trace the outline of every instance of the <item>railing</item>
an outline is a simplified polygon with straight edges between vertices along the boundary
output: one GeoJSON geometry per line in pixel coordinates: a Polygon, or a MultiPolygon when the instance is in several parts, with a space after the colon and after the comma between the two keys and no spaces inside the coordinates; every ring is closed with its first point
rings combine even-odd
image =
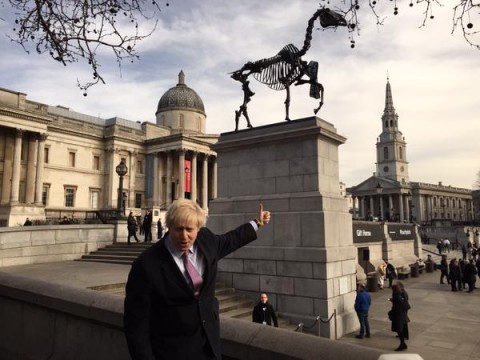
{"type": "Polygon", "coordinates": [[[324,320],[319,316],[316,317],[315,321],[312,325],[308,326],[305,326],[305,324],[301,322],[294,331],[302,333],[305,330],[313,330],[317,325],[318,327],[318,336],[321,337],[321,325],[322,323],[327,324],[331,321],[333,320],[334,322],[335,340],[337,340],[337,324],[336,309],[335,309],[331,316],[328,319],[324,320]]]}

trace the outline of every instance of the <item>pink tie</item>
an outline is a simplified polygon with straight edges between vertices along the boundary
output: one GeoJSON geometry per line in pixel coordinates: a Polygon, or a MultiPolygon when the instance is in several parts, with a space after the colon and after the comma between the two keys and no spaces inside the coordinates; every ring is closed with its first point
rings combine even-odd
{"type": "Polygon", "coordinates": [[[203,278],[195,268],[190,260],[188,256],[188,252],[185,252],[182,257],[184,265],[193,286],[194,294],[196,297],[199,294],[201,287],[203,283],[203,278]]]}

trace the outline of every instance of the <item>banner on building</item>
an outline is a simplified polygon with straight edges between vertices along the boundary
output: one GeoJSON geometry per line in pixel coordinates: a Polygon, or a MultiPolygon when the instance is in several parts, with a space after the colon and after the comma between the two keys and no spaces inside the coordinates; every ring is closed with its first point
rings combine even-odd
{"type": "Polygon", "coordinates": [[[191,191],[191,160],[185,160],[185,169],[184,167],[185,175],[185,191],[186,193],[190,193],[191,191]]]}

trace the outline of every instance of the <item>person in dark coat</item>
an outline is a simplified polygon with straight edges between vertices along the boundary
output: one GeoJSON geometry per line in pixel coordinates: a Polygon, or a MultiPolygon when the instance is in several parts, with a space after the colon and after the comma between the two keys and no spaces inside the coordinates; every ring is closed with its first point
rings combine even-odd
{"type": "Polygon", "coordinates": [[[387,265],[386,266],[386,278],[388,279],[389,283],[389,288],[392,288],[393,279],[396,277],[396,270],[394,266],[389,261],[385,261],[387,265]]]}
{"type": "Polygon", "coordinates": [[[407,349],[407,346],[405,342],[404,330],[404,326],[407,321],[407,314],[406,312],[407,304],[402,295],[402,291],[399,285],[395,284],[392,288],[392,297],[389,299],[392,303],[392,307],[389,313],[389,317],[391,321],[391,329],[393,332],[397,332],[400,342],[400,346],[394,350],[396,351],[403,351],[407,349]]]}
{"type": "Polygon", "coordinates": [[[137,223],[133,215],[133,212],[130,212],[128,217],[127,220],[127,227],[128,233],[127,242],[129,246],[130,244],[130,239],[132,235],[137,243],[141,241],[137,238],[136,232],[137,230],[137,223]]]}
{"type": "Polygon", "coordinates": [[[193,201],[186,199],[178,199],[171,204],[166,215],[166,224],[169,230],[162,239],[146,250],[134,261],[128,277],[124,307],[124,331],[132,360],[204,360],[221,359],[220,338],[219,303],[215,296],[216,277],[219,260],[239,248],[255,240],[258,228],[270,222],[270,212],[264,210],[261,204],[256,219],[242,225],[222,235],[216,235],[204,226],[206,222],[206,212],[193,201]]]}
{"type": "Polygon", "coordinates": [[[152,214],[150,210],[146,210],[146,213],[144,217],[143,223],[144,237],[144,241],[145,243],[153,241],[152,240],[152,234],[151,230],[152,224],[152,214]]]}
{"type": "Polygon", "coordinates": [[[262,292],[259,303],[254,307],[252,314],[252,321],[258,323],[266,325],[272,326],[272,320],[274,327],[278,327],[278,323],[276,314],[272,305],[268,303],[268,299],[267,294],[263,293],[262,292]]]}
{"type": "Polygon", "coordinates": [[[403,332],[405,340],[409,340],[409,329],[408,324],[410,321],[408,314],[408,312],[411,308],[409,300],[409,296],[406,290],[405,289],[403,282],[399,281],[397,281],[397,285],[400,287],[401,291],[401,295],[405,301],[406,315],[406,321],[404,324],[403,332]]]}
{"type": "Polygon", "coordinates": [[[464,279],[464,283],[468,284],[468,292],[472,292],[474,290],[475,286],[477,272],[473,259],[471,259],[465,263],[464,271],[463,275],[464,279]]]}
{"type": "Polygon", "coordinates": [[[440,265],[441,274],[440,277],[440,284],[444,284],[444,279],[445,277],[447,281],[449,285],[450,284],[450,280],[448,272],[449,267],[448,265],[447,256],[443,254],[442,259],[440,265]]]}
{"type": "Polygon", "coordinates": [[[460,267],[456,258],[454,258],[450,260],[449,268],[450,274],[451,290],[455,292],[462,289],[461,281],[462,277],[462,275],[460,267]]]}
{"type": "Polygon", "coordinates": [[[32,226],[32,222],[27,216],[25,223],[24,221],[24,226],[32,226]]]}

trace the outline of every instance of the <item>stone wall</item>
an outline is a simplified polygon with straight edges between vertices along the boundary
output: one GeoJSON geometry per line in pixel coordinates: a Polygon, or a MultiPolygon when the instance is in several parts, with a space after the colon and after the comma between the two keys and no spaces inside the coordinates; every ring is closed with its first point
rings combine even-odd
{"type": "MultiPolygon", "coordinates": [[[[71,260],[80,258],[83,255],[112,243],[117,236],[116,225],[53,225],[51,226],[36,226],[5,228],[0,228],[0,267],[27,264],[71,260]]],[[[123,234],[123,228],[119,232],[123,234]]]]}
{"type": "MultiPolygon", "coordinates": [[[[2,360],[98,360],[112,359],[119,360],[130,360],[123,331],[123,298],[115,295],[88,290],[56,285],[15,275],[0,272],[0,352],[2,360]]],[[[356,360],[377,360],[382,352],[378,350],[338,342],[239,320],[221,317],[223,360],[254,360],[315,359],[329,360],[344,359],[355,356],[356,360]]]]}

